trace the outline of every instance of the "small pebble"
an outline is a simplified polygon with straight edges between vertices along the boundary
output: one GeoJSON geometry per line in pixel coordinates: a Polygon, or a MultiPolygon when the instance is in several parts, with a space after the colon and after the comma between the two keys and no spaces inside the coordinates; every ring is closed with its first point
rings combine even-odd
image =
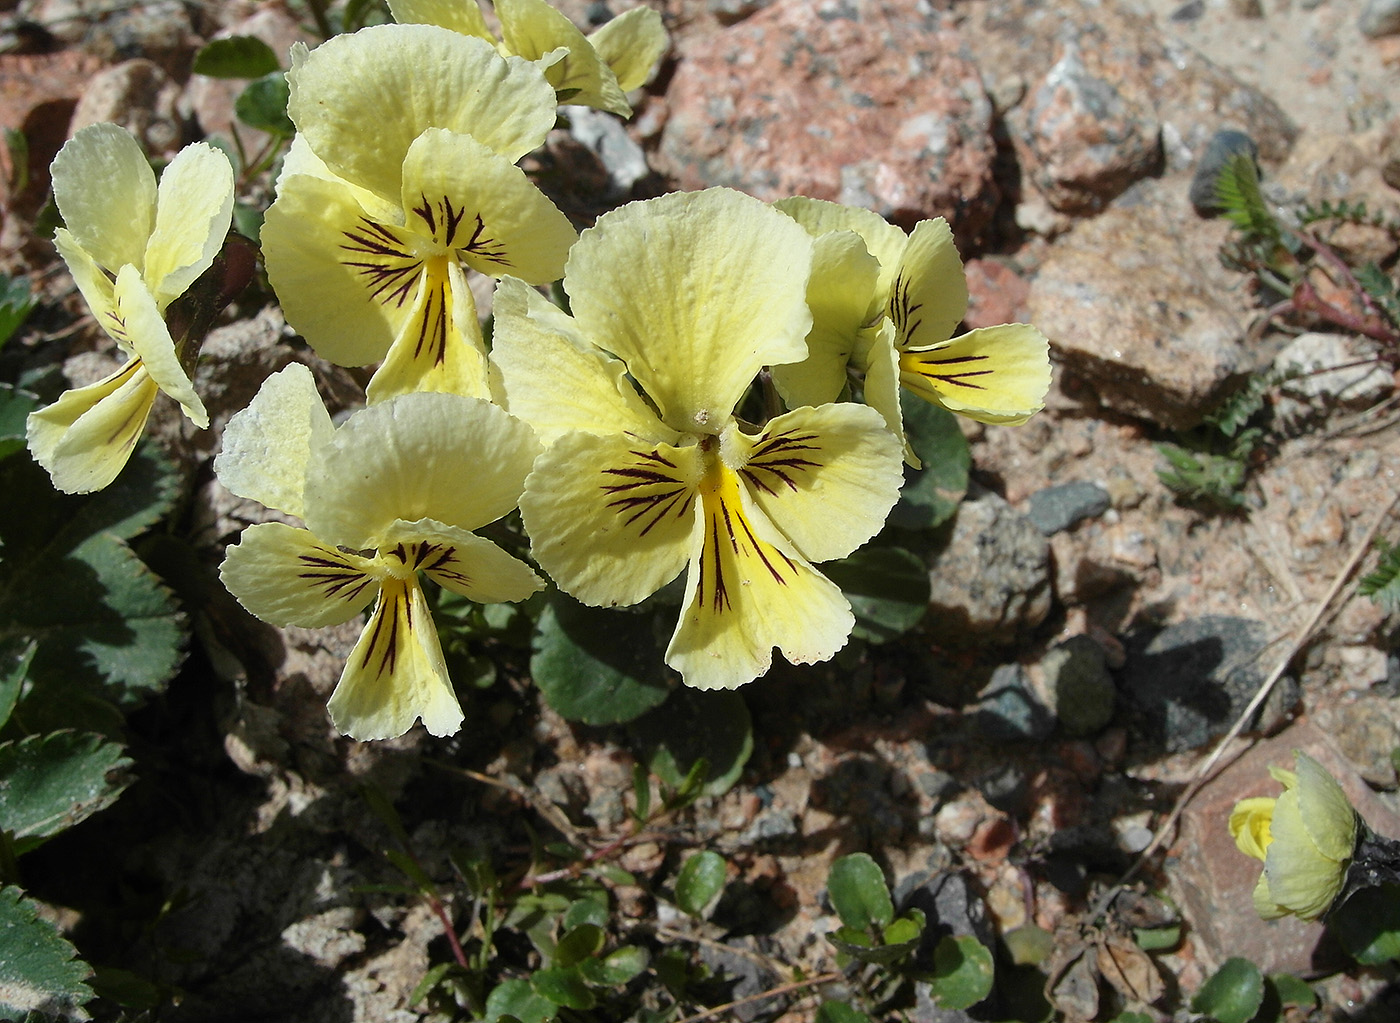
{"type": "Polygon", "coordinates": [[[1215,132],[1198,163],[1189,188],[1188,196],[1193,207],[1200,216],[1209,217],[1217,215],[1223,210],[1216,196],[1216,183],[1220,172],[1233,156],[1244,153],[1257,162],[1258,152],[1256,143],[1247,135],[1242,132],[1226,129],[1215,132]]]}

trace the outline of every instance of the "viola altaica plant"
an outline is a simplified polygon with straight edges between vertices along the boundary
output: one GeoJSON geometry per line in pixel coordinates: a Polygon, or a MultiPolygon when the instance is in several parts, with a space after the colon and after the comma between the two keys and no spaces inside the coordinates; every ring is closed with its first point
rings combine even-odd
{"type": "Polygon", "coordinates": [[[588,605],[634,605],[686,570],[682,611],[665,657],[690,686],[708,689],[742,686],[767,670],[775,645],[793,663],[827,660],[845,644],[854,623],[848,601],[813,564],[847,555],[879,531],[901,484],[900,445],[873,410],[852,404],[800,407],[756,427],[735,414],[740,401],[762,367],[802,361],[812,318],[805,303],[813,243],[798,224],[757,200],[724,188],[633,203],[602,216],[572,249],[563,279],[573,315],[561,313],[521,282],[504,278],[497,291],[493,357],[502,369],[509,409],[536,428],[547,447],[527,480],[520,507],[536,559],[560,587],[588,605]]]}
{"type": "Polygon", "coordinates": [[[328,705],[337,729],[356,739],[390,738],[406,732],[418,718],[433,735],[451,735],[463,721],[419,576],[478,603],[520,601],[544,586],[529,567],[473,531],[513,511],[539,447],[531,429],[489,402],[440,392],[404,395],[358,411],[335,429],[320,399],[309,369],[296,364],[269,378],[248,408],[230,420],[215,468],[220,481],[232,492],[303,520],[305,529],[276,521],[250,526],[227,552],[220,576],[229,590],[254,615],[274,625],[316,628],[347,622],[373,602],[374,606],[328,705]]]}
{"type": "MultiPolygon", "coordinates": [[[[865,402],[879,411],[894,434],[904,440],[899,394],[901,385],[925,400],[986,424],[1022,424],[1041,408],[1051,380],[1047,340],[1039,330],[1025,323],[979,328],[954,338],[952,334],[966,313],[968,293],[962,265],[948,223],[942,218],[923,221],[909,235],[871,211],[804,197],[791,197],[774,204],[812,234],[816,243],[809,297],[813,319],[807,360],[774,368],[773,381],[789,406],[836,401],[846,390],[852,370],[861,376],[865,402]]],[[[918,462],[906,446],[911,465],[918,462]]]]}
{"type": "Polygon", "coordinates": [[[268,274],[289,321],[321,355],[344,366],[382,362],[367,388],[370,403],[416,391],[440,391],[485,398],[491,396],[484,341],[467,273],[510,274],[535,285],[557,280],[575,233],[567,219],[514,163],[542,143],[556,116],[555,93],[538,66],[519,57],[504,58],[484,40],[430,25],[384,25],[333,39],[313,51],[294,49],[289,114],[298,131],[278,182],[278,196],[268,212],[261,236],[268,274]]]}
{"type": "Polygon", "coordinates": [[[183,149],[164,170],[159,182],[135,138],[115,124],[98,124],[80,130],[57,154],[51,168],[54,199],[66,226],[55,232],[55,244],[96,321],[128,359],[118,370],[99,382],[67,391],[57,402],[28,416],[27,437],[32,456],[48,471],[56,488],[69,493],[97,491],[115,480],[141,436],[159,391],[178,401],[185,415],[200,429],[208,427],[209,417],[190,379],[184,338],[173,339],[164,319],[167,310],[213,263],[229,232],[234,196],[233,170],[224,154],[202,142],[183,149]]]}

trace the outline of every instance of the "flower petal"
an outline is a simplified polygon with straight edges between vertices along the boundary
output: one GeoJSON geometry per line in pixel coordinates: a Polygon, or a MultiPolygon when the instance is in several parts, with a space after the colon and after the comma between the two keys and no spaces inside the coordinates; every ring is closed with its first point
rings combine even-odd
{"type": "Polygon", "coordinates": [[[494,319],[492,359],[500,369],[504,382],[506,408],[530,424],[545,444],[550,444],[563,434],[577,430],[595,433],[629,433],[649,441],[675,444],[680,437],[662,423],[645,404],[628,378],[625,365],[587,342],[579,335],[576,322],[531,288],[511,277],[499,282],[493,303],[494,319]]]}
{"type": "Polygon", "coordinates": [[[252,525],[243,530],[239,544],[228,546],[220,571],[221,580],[242,606],[254,616],[273,625],[315,628],[341,624],[362,611],[377,594],[383,572],[372,560],[322,543],[310,531],[277,522],[252,525]]]}
{"type": "Polygon", "coordinates": [[[862,239],[868,252],[873,256],[880,268],[880,274],[865,321],[885,313],[889,293],[910,240],[904,231],[870,210],[802,196],[792,196],[777,201],[772,205],[800,223],[815,239],[833,232],[853,231],[862,239]]]}
{"type": "Polygon", "coordinates": [[[277,293],[288,321],[321,356],[341,365],[362,365],[381,360],[408,319],[422,273],[422,262],[405,230],[368,216],[356,200],[354,189],[346,182],[297,173],[280,178],[278,197],[267,212],[261,234],[261,244],[270,282],[277,293]]]}
{"type": "Polygon", "coordinates": [[[613,71],[620,89],[625,93],[642,86],[670,44],[660,12],[646,7],[635,7],[616,16],[586,37],[603,62],[613,71]]]}
{"type": "Polygon", "coordinates": [[[1266,852],[1265,865],[1269,895],[1274,902],[1303,919],[1316,919],[1327,910],[1340,891],[1344,880],[1346,864],[1323,855],[1312,840],[1295,790],[1288,790],[1277,799],[1270,827],[1272,839],[1266,852]]]}
{"type": "MultiPolygon", "coordinates": [[[[111,322],[110,317],[115,308],[113,279],[96,262],[91,255],[79,246],[69,231],[60,227],[54,234],[54,243],[96,321],[105,330],[111,322]]],[[[124,348],[125,353],[130,354],[130,348],[124,348]]]]}
{"type": "Polygon", "coordinates": [[[490,41],[494,40],[476,0],[388,0],[389,9],[395,21],[401,24],[430,24],[490,41]]]}
{"type": "Polygon", "coordinates": [[[128,262],[141,270],[148,240],[155,222],[157,189],[155,176],[138,142],[124,129],[108,122],[82,128],[59,150],[50,167],[55,202],[74,241],[100,265],[113,273],[128,262]]]}
{"type": "Polygon", "coordinates": [[[386,578],[377,603],[327,705],[335,728],[358,740],[387,739],[404,734],[420,717],[430,734],[442,736],[454,733],[464,719],[446,668],[436,630],[423,593],[415,579],[386,578]]]}
{"type": "Polygon", "coordinates": [[[129,264],[122,267],[117,277],[114,289],[115,309],[109,331],[119,342],[123,341],[140,357],[151,377],[164,392],[180,404],[186,416],[200,429],[208,428],[209,416],[189,377],[181,365],[172,340],[156,302],[135,267],[129,264]]]}
{"type": "Polygon", "coordinates": [[[330,439],[334,427],[317,390],[311,371],[303,364],[294,363],[266,379],[247,407],[231,417],[224,431],[221,450],[214,462],[215,475],[230,492],[298,517],[303,516],[303,494],[311,450],[330,439]]]}
{"type": "Polygon", "coordinates": [[[430,518],[468,531],[499,518],[514,508],[540,446],[530,428],[490,402],[450,394],[418,393],[398,397],[353,413],[327,443],[313,450],[306,489],[305,516],[308,527],[325,540],[357,549],[378,546],[395,522],[430,518]]]}
{"type": "Polygon", "coordinates": [[[847,403],[801,408],[772,420],[758,437],[747,437],[732,429],[723,438],[726,462],[735,467],[749,495],[767,519],[791,541],[799,554],[813,563],[844,557],[875,535],[882,527],[903,482],[902,447],[875,410],[857,404],[847,403]]]}
{"type": "Polygon", "coordinates": [[[522,58],[502,58],[492,45],[482,39],[430,25],[378,25],[333,38],[309,53],[295,47],[288,79],[291,90],[289,115],[313,151],[337,174],[393,202],[400,198],[402,165],[411,143],[431,126],[468,134],[513,162],[542,143],[556,116],[555,94],[541,70],[522,58]],[[373,145],[366,144],[367,132],[373,132],[373,145]]]}
{"type": "Polygon", "coordinates": [[[808,356],[800,362],[772,367],[773,382],[789,408],[837,401],[847,384],[847,366],[852,360],[875,290],[880,267],[858,234],[845,230],[827,233],[815,239],[813,270],[806,294],[814,324],[807,336],[808,356]]]}
{"type": "Polygon", "coordinates": [[[133,358],[102,381],[65,392],[56,402],[29,415],[27,422],[27,440],[34,459],[49,472],[54,486],[65,493],[85,493],[102,489],[112,482],[124,467],[142,433],[159,388],[138,358],[133,358]]]}
{"type": "Polygon", "coordinates": [[[946,220],[941,217],[920,222],[910,235],[891,287],[887,311],[897,326],[896,346],[900,349],[924,347],[946,341],[966,313],[968,294],[963,267],[946,220]]]}
{"type": "Polygon", "coordinates": [[[165,169],[159,181],[154,228],[146,248],[142,274],[159,308],[164,309],[171,300],[184,293],[202,273],[210,267],[229,233],[234,197],[234,174],[228,159],[223,153],[206,143],[196,143],[182,149],[165,169]]]}
{"type": "Polygon", "coordinates": [[[517,602],[544,588],[545,583],[530,567],[492,542],[467,531],[424,519],[416,522],[397,522],[387,533],[381,548],[381,556],[388,557],[398,556],[400,562],[426,574],[441,586],[478,603],[517,602]]]}
{"type": "Polygon", "coordinates": [[[559,48],[566,49],[567,55],[546,65],[545,74],[562,102],[595,107],[627,117],[632,112],[615,75],[579,30],[567,17],[543,0],[496,0],[495,9],[501,24],[502,35],[507,51],[535,62],[559,48]]]}
{"type": "Polygon", "coordinates": [[[696,520],[694,488],[699,477],[698,448],[646,443],[624,435],[597,435],[580,432],[564,435],[541,455],[527,481],[520,508],[535,559],[560,587],[582,601],[595,606],[627,606],[641,601],[678,575],[688,559],[696,520]]]}
{"type": "Polygon", "coordinates": [[[715,465],[702,487],[702,523],[694,538],[682,613],[666,653],[666,663],[681,673],[685,684],[701,689],[736,688],[767,672],[775,645],[792,663],[812,663],[830,658],[847,642],[854,620],[848,603],[838,588],[806,562],[748,498],[736,475],[723,464],[715,465]]]}
{"type": "Polygon", "coordinates": [[[865,365],[863,396],[865,403],[880,413],[884,419],[886,427],[902,446],[906,463],[916,470],[923,467],[903,428],[899,361],[900,355],[894,346],[894,324],[886,317],[882,317],[878,327],[865,330],[857,346],[864,352],[860,359],[865,365]]]}
{"type": "Polygon", "coordinates": [[[813,246],[809,237],[794,221],[753,198],[728,189],[716,188],[700,192],[676,193],[629,204],[603,215],[575,244],[567,263],[565,284],[580,331],[598,346],[622,358],[670,427],[688,433],[714,433],[726,423],[736,403],[762,366],[800,361],[806,356],[805,337],[812,323],[805,299],[813,246]]]}
{"type": "Polygon", "coordinates": [[[1255,909],[1261,919],[1268,920],[1277,919],[1287,915],[1290,911],[1273,900],[1269,887],[1267,871],[1261,871],[1260,876],[1252,893],[1252,901],[1255,909]]]}
{"type": "Polygon", "coordinates": [[[563,276],[565,254],[578,236],[566,217],[513,163],[471,137],[431,128],[412,143],[403,167],[403,208],[409,224],[432,237],[437,244],[454,251],[463,263],[484,274],[497,277],[507,273],[533,284],[545,284],[563,276]]]}
{"type": "Polygon", "coordinates": [[[1253,797],[1241,800],[1234,807],[1228,820],[1228,828],[1240,851],[1256,859],[1264,860],[1271,839],[1270,826],[1275,800],[1271,797],[1253,797]]]}
{"type": "Polygon", "coordinates": [[[1050,369],[1047,340],[1039,330],[1029,324],[1011,324],[977,329],[934,347],[904,351],[900,356],[900,378],[903,385],[925,400],[984,423],[1012,425],[1023,423],[1041,409],[1050,383],[1050,369]]]}
{"type": "Polygon", "coordinates": [[[1338,783],[1318,762],[1299,750],[1295,753],[1298,799],[1302,818],[1312,842],[1323,856],[1338,861],[1350,859],[1355,851],[1357,831],[1356,814],[1350,802],[1338,783]]]}
{"type": "Polygon", "coordinates": [[[460,266],[444,257],[438,256],[426,260],[410,315],[366,389],[367,401],[371,404],[418,391],[434,391],[488,399],[492,398],[485,346],[474,298],[460,266]]]}

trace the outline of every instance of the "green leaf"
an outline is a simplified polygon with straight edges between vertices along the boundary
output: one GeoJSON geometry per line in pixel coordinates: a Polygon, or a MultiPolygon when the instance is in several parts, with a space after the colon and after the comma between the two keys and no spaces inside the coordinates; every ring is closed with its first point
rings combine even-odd
{"type": "Polygon", "coordinates": [[[1374,542],[1380,557],[1376,569],[1360,579],[1358,586],[1359,594],[1370,597],[1372,601],[1389,612],[1400,610],[1400,546],[1392,546],[1381,537],[1374,542]]]}
{"type": "Polygon", "coordinates": [[[289,89],[284,72],[278,70],[250,82],[237,97],[234,108],[236,116],[245,124],[252,128],[285,138],[290,138],[296,130],[287,113],[289,89]]]}
{"type": "Polygon", "coordinates": [[[512,979],[503,982],[495,987],[487,997],[485,1016],[488,1023],[494,1023],[504,1016],[513,1016],[521,1023],[550,1023],[557,1015],[558,1004],[535,992],[528,980],[512,979]]]}
{"type": "Polygon", "coordinates": [[[635,802],[634,815],[638,821],[645,821],[648,817],[650,810],[651,796],[650,775],[645,766],[636,762],[633,766],[633,786],[635,802]]]}
{"type": "Polygon", "coordinates": [[[1205,982],[1192,999],[1190,1006],[1193,1011],[1200,1012],[1221,1023],[1248,1023],[1261,1006],[1264,994],[1263,976],[1257,966],[1244,958],[1234,957],[1226,961],[1216,973],[1205,982]]]}
{"type": "Polygon", "coordinates": [[[1377,966],[1393,961],[1400,961],[1400,885],[1382,884],[1368,889],[1364,897],[1350,897],[1328,916],[1328,927],[1337,937],[1345,950],[1362,965],[1377,966]]]}
{"type": "Polygon", "coordinates": [[[649,962],[649,955],[645,948],[637,946],[623,946],[601,959],[589,959],[582,962],[579,967],[582,974],[590,983],[600,986],[619,986],[629,982],[645,970],[649,962]]]}
{"type": "Polygon", "coordinates": [[[923,932],[926,920],[922,911],[914,909],[907,914],[896,918],[884,930],[882,937],[886,946],[912,946],[918,942],[923,932]]]}
{"type": "Polygon", "coordinates": [[[28,281],[23,278],[14,278],[0,273],[0,347],[6,342],[22,324],[37,303],[37,298],[32,292],[28,281]]]}
{"type": "Polygon", "coordinates": [[[888,524],[900,529],[922,531],[934,529],[953,516],[966,493],[971,459],[968,444],[953,414],[902,390],[901,400],[906,434],[923,467],[917,471],[906,466],[904,486],[899,500],[889,517],[888,524]]]}
{"type": "Polygon", "coordinates": [[[192,69],[194,73],[217,78],[232,78],[257,79],[281,70],[280,61],[271,47],[260,39],[250,36],[233,36],[210,41],[196,53],[192,69]]]}
{"type": "Polygon", "coordinates": [[[601,928],[606,927],[608,920],[608,907],[604,899],[583,898],[572,903],[561,918],[561,925],[567,931],[585,924],[591,924],[601,928]]]}
{"type": "MultiPolygon", "coordinates": [[[[128,771],[132,764],[121,747],[97,735],[68,731],[0,743],[0,830],[9,831],[19,840],[46,838],[76,824],[113,803],[131,781],[128,771]]],[[[16,843],[20,852],[39,843],[16,843]]]]}
{"type": "Polygon", "coordinates": [[[4,459],[26,447],[26,435],[27,417],[40,406],[38,399],[33,395],[12,385],[0,383],[0,459],[4,459]]]}
{"type": "Polygon", "coordinates": [[[37,642],[17,640],[9,644],[0,644],[0,728],[7,723],[20,694],[21,689],[28,675],[28,670],[37,647],[37,642]]]}
{"type": "Polygon", "coordinates": [[[1174,949],[1179,946],[1182,936],[1182,929],[1180,923],[1175,923],[1159,927],[1134,929],[1134,938],[1139,947],[1146,951],[1157,951],[1174,949]]]}
{"type": "Polygon", "coordinates": [[[540,969],[532,975],[530,983],[535,993],[557,1005],[572,1009],[585,1010],[593,1008],[597,1003],[596,996],[577,967],[540,969]]]}
{"type": "Polygon", "coordinates": [[[940,1008],[956,1010],[966,1009],[980,1002],[990,994],[993,985],[994,963],[991,951],[969,934],[957,937],[945,936],[934,949],[934,975],[930,982],[931,991],[940,1008]]]}
{"type": "Polygon", "coordinates": [[[560,593],[542,612],[534,640],[530,671],[549,705],[567,720],[593,725],[629,722],[665,702],[670,690],[661,651],[652,632],[650,616],[618,610],[590,608],[560,593]]]}
{"type": "Polygon", "coordinates": [[[594,956],[602,950],[606,936],[602,926],[592,923],[582,923],[567,930],[556,945],[554,962],[557,967],[573,967],[586,959],[594,956]]]}
{"type": "Polygon", "coordinates": [[[73,1019],[79,1008],[94,996],[84,980],[92,973],[87,965],[77,958],[76,950],[51,924],[38,918],[38,906],[23,897],[20,889],[12,886],[0,889],[0,1020],[24,1020],[30,1012],[41,1013],[44,1019],[58,1015],[73,1019]]]}
{"type": "Polygon", "coordinates": [[[1373,262],[1369,262],[1356,270],[1356,278],[1363,288],[1394,326],[1400,327],[1400,289],[1395,280],[1390,277],[1373,262]]]}
{"type": "Polygon", "coordinates": [[[705,909],[719,894],[725,885],[727,874],[727,865],[723,857],[713,851],[705,850],[690,857],[683,865],[676,880],[675,891],[677,905],[690,916],[700,917],[705,909]]]}
{"type": "Polygon", "coordinates": [[[1027,924],[1007,932],[1002,937],[1014,965],[1038,965],[1046,961],[1054,951],[1055,939],[1052,933],[1034,924],[1027,924]]]}
{"type": "Polygon", "coordinates": [[[692,765],[703,758],[708,764],[705,780],[701,788],[703,794],[717,796],[729,790],[740,776],[753,748],[751,718],[743,698],[735,691],[703,691],[683,687],[674,691],[666,703],[633,722],[628,728],[645,751],[643,759],[651,772],[667,785],[679,790],[692,765]]]}
{"type": "Polygon", "coordinates": [[[139,975],[126,970],[108,967],[97,967],[89,982],[96,996],[112,1001],[124,1008],[140,1012],[152,1012],[170,997],[170,993],[166,988],[139,975]]]}
{"type": "Polygon", "coordinates": [[[873,1023],[872,1019],[867,1014],[856,1009],[843,1002],[825,1002],[819,1007],[815,1017],[814,1023],[873,1023]]]}
{"type": "Polygon", "coordinates": [[[873,924],[885,926],[893,919],[894,910],[883,872],[867,853],[855,853],[837,859],[832,865],[827,883],[828,891],[832,904],[844,925],[857,930],[865,930],[873,924]]]}
{"type": "Polygon", "coordinates": [[[1281,237],[1280,226],[1270,211],[1260,189],[1257,165],[1253,157],[1246,153],[1239,152],[1230,156],[1221,169],[1216,180],[1216,196],[1224,216],[1247,237],[1277,242],[1281,237]]]}
{"type": "Polygon", "coordinates": [[[923,559],[905,549],[866,545],[843,560],[823,563],[822,572],[841,588],[851,605],[856,621],[852,636],[875,643],[881,643],[900,636],[918,624],[927,612],[930,594],[929,570],[923,559]]]}
{"type": "Polygon", "coordinates": [[[1310,1009],[1318,1004],[1318,995],[1311,985],[1297,976],[1282,973],[1269,976],[1268,980],[1273,985],[1282,1006],[1298,1006],[1310,1009]]]}
{"type": "Polygon", "coordinates": [[[30,179],[29,171],[30,151],[28,138],[23,130],[7,127],[3,127],[3,137],[10,156],[10,169],[9,194],[14,197],[27,189],[30,179]]]}

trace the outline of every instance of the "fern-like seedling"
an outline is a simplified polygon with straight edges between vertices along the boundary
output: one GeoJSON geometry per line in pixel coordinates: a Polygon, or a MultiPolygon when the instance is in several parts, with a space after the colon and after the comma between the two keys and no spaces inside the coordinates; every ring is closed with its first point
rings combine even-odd
{"type": "Polygon", "coordinates": [[[1392,613],[1400,609],[1400,546],[1392,545],[1383,539],[1378,539],[1375,544],[1380,556],[1376,569],[1360,579],[1358,588],[1360,593],[1371,598],[1373,602],[1392,613]]]}
{"type": "Polygon", "coordinates": [[[1395,327],[1400,328],[1400,289],[1394,280],[1372,262],[1358,269],[1355,274],[1358,282],[1374,302],[1377,308],[1395,327]]]}
{"type": "Polygon", "coordinates": [[[1244,235],[1247,242],[1264,241],[1279,243],[1282,239],[1282,230],[1278,221],[1270,211],[1261,192],[1257,167],[1254,160],[1247,153],[1236,153],[1229,158],[1222,167],[1216,180],[1216,196],[1225,217],[1244,235]]]}

